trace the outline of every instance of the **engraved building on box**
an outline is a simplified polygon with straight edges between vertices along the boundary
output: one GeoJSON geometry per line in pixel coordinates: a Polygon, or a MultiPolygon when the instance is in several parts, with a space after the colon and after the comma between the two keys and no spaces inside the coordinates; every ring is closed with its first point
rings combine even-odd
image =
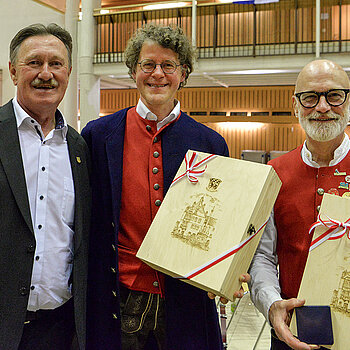
{"type": "Polygon", "coordinates": [[[201,194],[199,198],[190,205],[186,206],[184,211],[180,220],[177,221],[173,230],[172,231],[172,236],[180,239],[190,245],[208,251],[210,242],[214,232],[217,219],[213,217],[217,200],[210,196],[201,194]]]}
{"type": "Polygon", "coordinates": [[[347,315],[349,318],[350,314],[350,271],[345,270],[342,274],[339,285],[338,289],[333,291],[333,295],[331,304],[330,305],[334,311],[337,311],[347,315]]]}

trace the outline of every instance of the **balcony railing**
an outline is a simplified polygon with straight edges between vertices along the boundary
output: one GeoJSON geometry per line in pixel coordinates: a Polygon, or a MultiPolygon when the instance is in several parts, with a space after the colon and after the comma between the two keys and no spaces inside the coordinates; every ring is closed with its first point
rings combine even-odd
{"type": "MultiPolygon", "coordinates": [[[[197,9],[196,40],[199,58],[215,58],[278,55],[311,54],[315,53],[316,25],[316,12],[314,0],[281,0],[277,3],[257,5],[239,4],[214,4],[198,5],[197,9]]],[[[96,26],[95,51],[94,63],[110,63],[123,62],[123,54],[127,41],[136,29],[147,23],[155,23],[165,25],[179,25],[189,37],[192,38],[192,7],[147,11],[142,10],[113,12],[102,15],[95,15],[96,26]]],[[[333,53],[350,52],[350,0],[321,0],[320,27],[320,53],[333,53]]]]}

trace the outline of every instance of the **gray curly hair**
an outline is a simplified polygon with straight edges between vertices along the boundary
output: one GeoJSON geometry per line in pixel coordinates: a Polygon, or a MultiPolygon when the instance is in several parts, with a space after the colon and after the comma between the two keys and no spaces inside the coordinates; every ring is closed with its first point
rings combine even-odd
{"type": "Polygon", "coordinates": [[[179,89],[185,85],[189,76],[193,70],[193,68],[195,57],[195,52],[189,40],[180,27],[161,26],[152,24],[148,24],[138,29],[129,40],[124,53],[126,66],[129,68],[129,75],[133,78],[132,74],[136,72],[136,67],[143,44],[147,41],[152,41],[165,48],[170,49],[176,53],[180,62],[180,64],[184,66],[185,76],[185,80],[179,84],[179,89]]]}

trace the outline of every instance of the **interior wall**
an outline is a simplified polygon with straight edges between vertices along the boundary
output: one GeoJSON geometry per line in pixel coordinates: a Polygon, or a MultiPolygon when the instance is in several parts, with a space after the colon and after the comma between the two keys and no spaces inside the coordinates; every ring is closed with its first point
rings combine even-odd
{"type": "MultiPolygon", "coordinates": [[[[240,159],[243,150],[283,151],[290,151],[305,141],[305,133],[298,123],[296,118],[293,114],[291,99],[294,90],[294,86],[264,87],[196,88],[184,88],[178,92],[177,97],[180,101],[182,110],[188,113],[196,111],[207,111],[207,116],[194,115],[193,118],[221,134],[225,139],[228,145],[231,157],[240,159]],[[261,111],[261,116],[227,116],[231,111],[261,111]],[[225,112],[224,116],[210,116],[210,112],[225,112]],[[290,112],[290,115],[283,115],[283,112],[290,112]],[[272,112],[279,114],[275,116],[272,112]],[[268,111],[268,115],[263,114],[268,111]]],[[[127,90],[101,90],[101,115],[109,114],[126,107],[136,105],[140,94],[135,88],[127,90]]],[[[350,127],[348,126],[346,131],[350,136],[350,127]]]]}
{"type": "Polygon", "coordinates": [[[0,104],[4,104],[15,95],[15,89],[8,73],[9,47],[10,42],[13,37],[21,28],[34,23],[41,23],[48,24],[53,22],[63,26],[65,21],[64,14],[48,6],[33,0],[13,0],[9,1],[0,1],[0,23],[2,23],[0,41],[0,46],[2,49],[0,52],[0,69],[3,73],[2,78],[2,94],[0,104]]]}
{"type": "MultiPolygon", "coordinates": [[[[294,86],[260,86],[253,87],[244,87],[214,88],[185,88],[178,91],[177,96],[181,104],[181,109],[187,113],[196,112],[225,112],[229,113],[234,112],[268,112],[270,116],[272,113],[287,112],[293,113],[291,100],[294,90],[294,86]]],[[[101,90],[101,114],[104,115],[129,106],[136,105],[139,95],[136,89],[117,90],[101,90]]]]}
{"type": "MultiPolygon", "coordinates": [[[[215,130],[223,136],[228,144],[231,157],[240,159],[242,150],[287,151],[292,150],[304,141],[305,137],[304,133],[293,113],[291,99],[294,90],[293,86],[263,86],[259,87],[201,88],[184,88],[178,92],[177,97],[181,104],[181,109],[192,115],[194,119],[215,130]],[[231,112],[248,112],[247,116],[230,116],[231,112]],[[251,116],[254,111],[258,116],[251,116]],[[215,116],[209,115],[214,113],[220,114],[215,116]]],[[[101,114],[109,114],[126,107],[136,105],[139,97],[137,90],[101,90],[101,114]]]]}
{"type": "Polygon", "coordinates": [[[299,124],[286,124],[258,123],[244,123],[223,122],[219,123],[202,123],[221,134],[225,139],[228,145],[230,156],[234,158],[240,159],[243,150],[260,150],[268,152],[272,151],[289,151],[295,148],[305,140],[305,135],[303,130],[299,124]]]}

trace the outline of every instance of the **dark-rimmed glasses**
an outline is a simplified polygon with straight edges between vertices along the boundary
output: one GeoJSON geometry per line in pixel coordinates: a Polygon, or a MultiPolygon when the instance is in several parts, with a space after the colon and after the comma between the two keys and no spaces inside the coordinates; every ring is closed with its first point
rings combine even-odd
{"type": "Polygon", "coordinates": [[[295,93],[295,95],[298,99],[301,105],[305,108],[312,108],[316,107],[319,102],[321,96],[324,96],[327,102],[331,106],[336,107],[341,105],[345,103],[347,96],[350,91],[350,89],[333,89],[323,92],[308,91],[304,92],[295,93]]]}
{"type": "Polygon", "coordinates": [[[160,64],[156,64],[153,60],[147,59],[137,63],[139,64],[142,71],[146,73],[151,73],[157,68],[155,67],[159,65],[164,73],[167,74],[171,74],[175,72],[177,68],[177,67],[181,66],[181,64],[177,64],[171,60],[167,60],[163,62],[160,64]]]}

